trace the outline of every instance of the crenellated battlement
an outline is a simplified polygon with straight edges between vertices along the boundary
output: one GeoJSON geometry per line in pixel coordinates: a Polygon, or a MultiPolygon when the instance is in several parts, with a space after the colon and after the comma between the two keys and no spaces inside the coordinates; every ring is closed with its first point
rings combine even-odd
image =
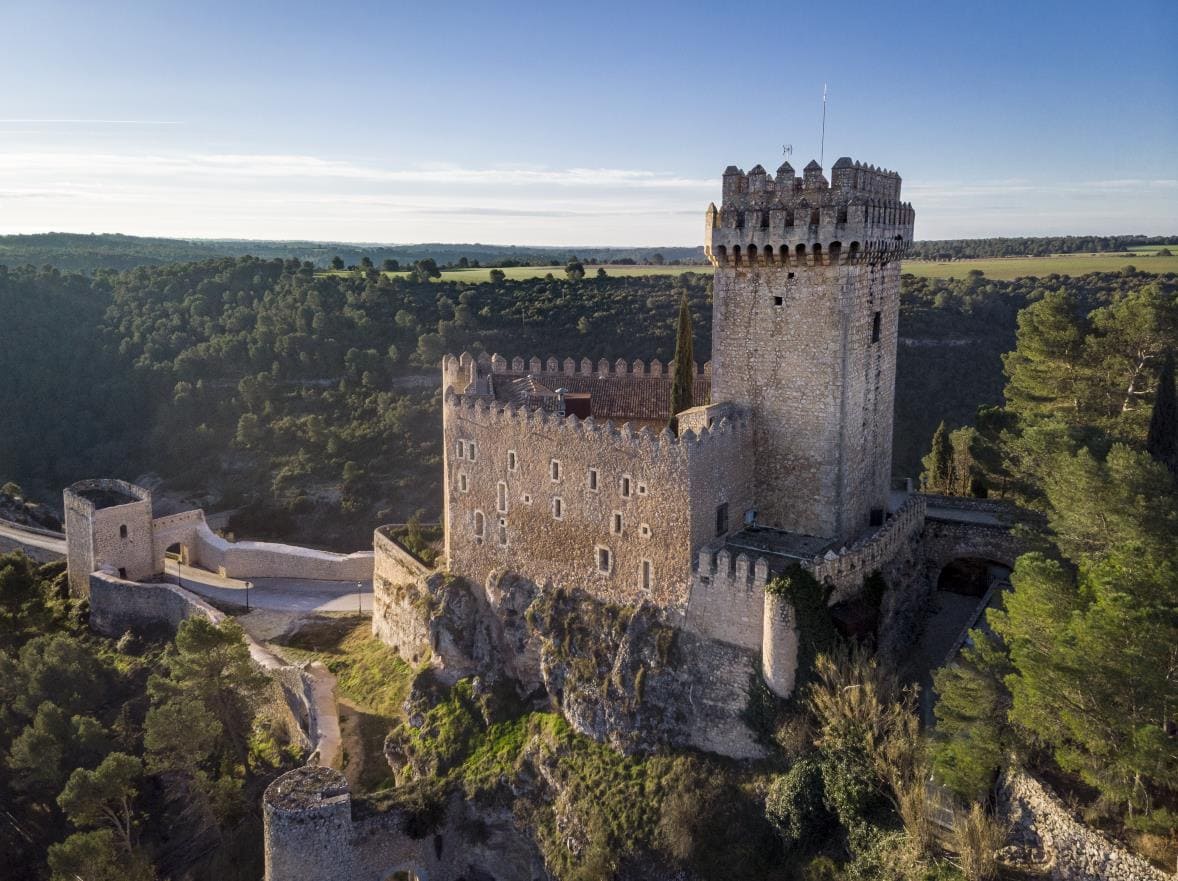
{"type": "Polygon", "coordinates": [[[714,203],[707,209],[705,227],[705,252],[715,266],[763,265],[796,266],[836,265],[857,262],[881,263],[900,258],[911,244],[914,220],[913,206],[900,200],[901,179],[898,174],[844,158],[836,161],[829,184],[817,163],[812,161],[799,178],[788,163],[783,163],[774,179],[759,165],[747,173],[732,165],[724,173],[722,205],[718,209],[714,203]]]}
{"type": "Polygon", "coordinates": [[[645,425],[635,429],[629,421],[616,425],[612,420],[598,421],[591,416],[582,419],[572,414],[562,415],[540,408],[524,407],[498,401],[488,395],[459,393],[450,388],[445,392],[444,403],[454,417],[477,421],[482,426],[513,426],[546,433],[567,432],[577,436],[598,438],[602,442],[631,448],[635,453],[643,452],[683,456],[688,459],[717,443],[751,432],[751,423],[746,415],[734,413],[721,419],[710,426],[704,425],[695,430],[688,428],[677,435],[668,428],[656,431],[645,425]]]}
{"type": "Polygon", "coordinates": [[[831,603],[845,599],[857,592],[865,577],[892,560],[901,546],[923,529],[927,507],[925,497],[913,494],[889,517],[882,527],[857,541],[849,547],[843,547],[837,552],[832,550],[803,564],[817,580],[833,588],[831,603]]]}
{"type": "MultiPolygon", "coordinates": [[[[477,357],[465,351],[458,356],[449,353],[443,357],[443,375],[448,378],[469,376],[472,367],[488,370],[493,374],[543,374],[612,376],[673,377],[673,363],[654,358],[649,363],[640,358],[630,362],[621,358],[611,361],[605,358],[594,361],[586,357],[575,359],[571,357],[559,358],[552,354],[544,358],[533,356],[527,359],[517,356],[510,360],[498,353],[492,354],[480,353],[477,357]]],[[[711,361],[701,364],[693,362],[695,376],[711,375],[711,361]]]]}

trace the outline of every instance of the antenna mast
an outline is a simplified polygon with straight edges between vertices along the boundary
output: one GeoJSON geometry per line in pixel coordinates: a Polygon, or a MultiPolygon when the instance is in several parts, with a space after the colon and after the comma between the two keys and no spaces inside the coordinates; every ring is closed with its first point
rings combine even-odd
{"type": "Polygon", "coordinates": [[[827,97],[827,84],[824,83],[822,102],[822,116],[819,165],[824,165],[824,150],[825,128],[827,97]]]}

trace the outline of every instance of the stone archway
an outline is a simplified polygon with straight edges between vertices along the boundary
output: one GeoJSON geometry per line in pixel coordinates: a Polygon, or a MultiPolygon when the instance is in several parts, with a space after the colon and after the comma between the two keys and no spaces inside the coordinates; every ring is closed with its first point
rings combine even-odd
{"type": "Polygon", "coordinates": [[[988,591],[992,580],[997,577],[1004,577],[1009,574],[1011,568],[1008,564],[983,557],[965,556],[954,558],[945,564],[937,575],[935,584],[936,590],[976,597],[981,597],[988,591]]]}

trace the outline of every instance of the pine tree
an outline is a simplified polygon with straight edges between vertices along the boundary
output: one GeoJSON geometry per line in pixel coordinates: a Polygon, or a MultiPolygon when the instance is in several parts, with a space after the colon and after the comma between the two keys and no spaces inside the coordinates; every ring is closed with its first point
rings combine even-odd
{"type": "Polygon", "coordinates": [[[953,466],[954,451],[949,432],[943,419],[933,435],[931,452],[922,459],[925,470],[921,478],[923,488],[930,491],[946,493],[951,492],[951,481],[953,466]]]}
{"type": "Polygon", "coordinates": [[[1159,376],[1146,444],[1147,449],[1156,460],[1164,464],[1173,472],[1178,474],[1178,399],[1176,399],[1174,358],[1172,353],[1168,353],[1163,363],[1159,376]]]}
{"type": "Polygon", "coordinates": [[[678,434],[676,414],[693,406],[693,390],[695,369],[693,351],[693,329],[688,294],[684,291],[681,300],[678,319],[676,346],[674,357],[674,379],[671,403],[671,430],[678,434]]]}

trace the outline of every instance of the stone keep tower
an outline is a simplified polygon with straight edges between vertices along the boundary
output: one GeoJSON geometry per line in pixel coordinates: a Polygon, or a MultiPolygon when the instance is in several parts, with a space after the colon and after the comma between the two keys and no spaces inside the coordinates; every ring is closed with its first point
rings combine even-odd
{"type": "Polygon", "coordinates": [[[759,164],[747,174],[732,166],[724,173],[722,207],[708,206],[704,250],[715,267],[711,400],[733,402],[750,408],[755,425],[756,505],[758,524],[845,542],[884,517],[890,483],[900,268],[900,259],[912,241],[914,211],[900,200],[900,176],[841,157],[834,165],[830,184],[815,161],[798,177],[786,162],[773,178],[759,164]]]}

